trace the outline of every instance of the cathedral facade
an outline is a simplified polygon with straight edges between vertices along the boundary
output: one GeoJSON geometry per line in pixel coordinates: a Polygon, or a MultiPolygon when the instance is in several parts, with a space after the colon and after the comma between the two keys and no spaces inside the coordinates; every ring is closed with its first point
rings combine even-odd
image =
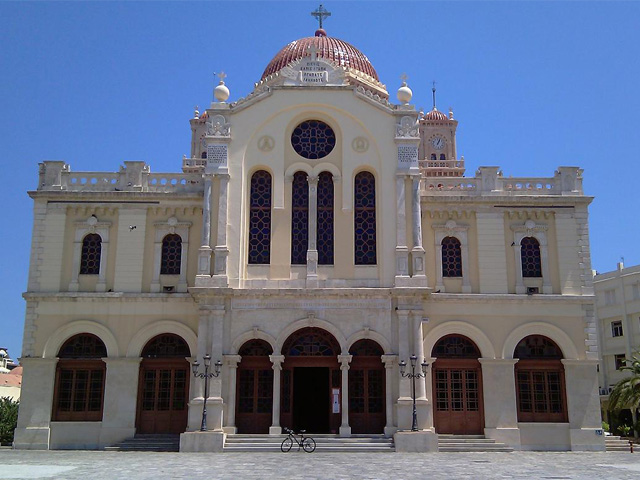
{"type": "Polygon", "coordinates": [[[207,391],[207,432],[212,450],[221,449],[226,437],[237,434],[281,434],[284,427],[347,437],[358,434],[395,436],[398,450],[435,450],[439,434],[483,435],[522,450],[604,450],[599,409],[596,336],[588,232],[588,196],[583,195],[581,169],[562,166],[549,178],[511,178],[493,166],[481,167],[473,177],[464,176],[464,161],[456,152],[456,120],[452,112],[418,112],[411,103],[412,90],[403,82],[394,104],[371,63],[357,48],[320,30],[286,46],[270,61],[250,96],[231,102],[223,74],[210,107],[191,118],[191,155],[182,161],[182,173],[153,173],[145,162],[125,162],[118,172],[73,172],[65,162],[41,162],[37,189],[29,193],[35,205],[23,351],[24,375],[16,449],[102,448],[140,433],[181,433],[183,450],[198,450],[205,382],[193,376],[190,364],[210,354],[212,370],[220,369],[207,391]],[[415,382],[400,373],[402,361],[426,374],[415,382]]]}

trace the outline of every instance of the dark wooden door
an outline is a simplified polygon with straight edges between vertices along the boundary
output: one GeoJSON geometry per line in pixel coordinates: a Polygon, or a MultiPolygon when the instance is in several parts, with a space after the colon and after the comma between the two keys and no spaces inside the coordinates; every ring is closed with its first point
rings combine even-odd
{"type": "Polygon", "coordinates": [[[148,434],[170,433],[174,434],[184,432],[187,426],[188,412],[187,408],[190,370],[188,362],[183,359],[143,359],[140,373],[137,424],[137,432],[148,434]]]}
{"type": "Polygon", "coordinates": [[[353,434],[376,434],[383,433],[386,419],[385,410],[385,373],[384,368],[379,357],[371,359],[364,357],[354,357],[349,370],[349,424],[353,434]]]}
{"type": "Polygon", "coordinates": [[[248,357],[242,359],[237,375],[237,395],[236,424],[239,434],[267,434],[272,423],[273,389],[273,370],[268,357],[248,357]]]}
{"type": "Polygon", "coordinates": [[[446,434],[482,434],[484,428],[481,371],[479,361],[471,359],[438,359],[434,364],[432,375],[433,380],[434,404],[434,422],[437,433],[446,434]]]}

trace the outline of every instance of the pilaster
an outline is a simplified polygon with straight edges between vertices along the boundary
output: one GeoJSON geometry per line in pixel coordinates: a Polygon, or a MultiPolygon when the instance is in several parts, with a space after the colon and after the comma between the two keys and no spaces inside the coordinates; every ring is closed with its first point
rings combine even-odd
{"type": "Polygon", "coordinates": [[[284,355],[270,355],[269,358],[272,363],[272,368],[274,372],[273,381],[273,394],[272,417],[272,424],[269,430],[269,435],[279,435],[283,432],[280,423],[281,391],[281,378],[282,364],[285,359],[284,355]]]}
{"type": "Polygon", "coordinates": [[[224,355],[224,364],[227,368],[228,381],[227,414],[226,425],[223,430],[228,434],[233,434],[237,433],[237,429],[235,425],[236,402],[237,380],[237,370],[238,364],[241,360],[241,355],[224,355]]]}
{"type": "Polygon", "coordinates": [[[341,425],[339,431],[340,436],[347,437],[351,435],[351,428],[349,424],[349,401],[348,394],[349,390],[348,377],[349,365],[353,357],[352,355],[338,355],[338,359],[342,375],[341,390],[342,388],[341,403],[341,425]]]}

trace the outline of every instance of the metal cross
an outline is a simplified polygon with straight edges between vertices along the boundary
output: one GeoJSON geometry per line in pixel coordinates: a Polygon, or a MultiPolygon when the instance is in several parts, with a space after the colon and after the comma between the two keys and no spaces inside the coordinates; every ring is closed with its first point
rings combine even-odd
{"type": "Polygon", "coordinates": [[[433,105],[434,111],[436,108],[436,83],[437,82],[433,81],[432,91],[433,101],[433,105]]]}
{"type": "Polygon", "coordinates": [[[215,73],[214,71],[214,75],[218,76],[219,79],[223,82],[225,81],[223,80],[227,77],[227,73],[226,75],[223,71],[219,73],[215,73]]]}
{"type": "Polygon", "coordinates": [[[311,13],[311,15],[315,17],[319,22],[319,28],[322,29],[323,27],[323,19],[327,18],[327,17],[331,16],[331,12],[330,12],[324,8],[322,4],[320,4],[319,8],[311,13]]]}
{"type": "Polygon", "coordinates": [[[403,73],[400,77],[400,78],[403,82],[404,83],[406,84],[406,80],[408,79],[408,75],[407,77],[406,73],[403,73]]]}

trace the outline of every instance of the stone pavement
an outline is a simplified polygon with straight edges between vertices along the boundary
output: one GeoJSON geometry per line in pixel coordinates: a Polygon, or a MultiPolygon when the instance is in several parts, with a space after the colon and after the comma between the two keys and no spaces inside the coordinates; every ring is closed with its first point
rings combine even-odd
{"type": "Polygon", "coordinates": [[[224,479],[345,479],[349,478],[368,479],[405,479],[410,478],[441,479],[533,479],[544,480],[607,479],[640,479],[640,454],[611,452],[607,453],[458,453],[407,454],[391,453],[306,453],[302,452],[245,454],[239,453],[208,454],[74,451],[17,451],[2,449],[0,453],[0,479],[123,480],[224,479]]]}

